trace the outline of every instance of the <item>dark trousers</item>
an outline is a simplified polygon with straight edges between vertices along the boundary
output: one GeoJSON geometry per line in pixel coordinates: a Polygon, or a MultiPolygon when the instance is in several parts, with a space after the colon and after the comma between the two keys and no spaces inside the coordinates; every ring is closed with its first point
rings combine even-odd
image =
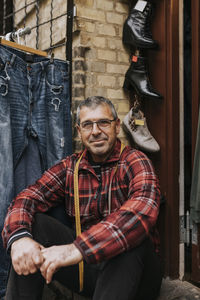
{"type": "MultiPolygon", "coordinates": [[[[94,300],[153,300],[158,296],[162,279],[162,275],[160,259],[154,251],[153,246],[150,240],[146,239],[141,245],[127,252],[125,252],[105,262],[99,264],[93,265],[84,264],[84,291],[80,294],[91,297],[94,300]]],[[[59,222],[53,218],[43,214],[37,214],[35,220],[33,228],[33,233],[34,239],[42,244],[46,247],[53,245],[58,245],[72,243],[75,237],[74,232],[68,227],[59,222]]],[[[43,288],[45,283],[43,278],[40,272],[26,276],[17,275],[13,268],[11,268],[6,295],[6,300],[37,300],[42,299],[43,288]]],[[[61,283],[71,290],[79,292],[79,280],[78,265],[73,266],[64,267],[55,273],[53,278],[61,283]]]]}

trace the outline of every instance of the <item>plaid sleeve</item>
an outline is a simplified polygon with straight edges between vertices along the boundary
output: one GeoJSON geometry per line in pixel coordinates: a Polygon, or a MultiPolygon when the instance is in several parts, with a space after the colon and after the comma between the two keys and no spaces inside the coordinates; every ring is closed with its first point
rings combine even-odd
{"type": "Polygon", "coordinates": [[[45,172],[41,178],[37,180],[35,184],[30,186],[17,195],[17,196],[12,202],[8,210],[7,217],[6,215],[4,226],[2,233],[3,242],[5,248],[12,235],[13,235],[18,231],[24,229],[31,233],[31,226],[34,215],[37,212],[45,212],[51,207],[55,206],[61,202],[65,199],[65,190],[66,166],[65,159],[45,172]]]}
{"type": "Polygon", "coordinates": [[[96,263],[110,258],[139,245],[150,233],[154,228],[157,218],[159,209],[160,195],[159,184],[150,160],[142,153],[137,151],[129,155],[123,163],[123,172],[120,171],[121,182],[125,180],[129,183],[129,189],[127,199],[121,207],[116,211],[112,213],[100,222],[78,236],[74,243],[79,249],[88,263],[96,263]]]}

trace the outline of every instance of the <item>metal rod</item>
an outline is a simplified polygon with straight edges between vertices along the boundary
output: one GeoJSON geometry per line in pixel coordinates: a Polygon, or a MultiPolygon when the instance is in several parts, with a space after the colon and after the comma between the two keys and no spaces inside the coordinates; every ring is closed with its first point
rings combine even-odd
{"type": "Polygon", "coordinates": [[[27,0],[25,0],[25,4],[24,11],[25,14],[24,19],[24,28],[26,26],[26,22],[27,12],[27,0]]]}
{"type": "MultiPolygon", "coordinates": [[[[7,34],[6,33],[6,21],[4,17],[3,19],[3,35],[7,34]]],[[[3,3],[3,14],[5,17],[6,13],[6,0],[4,0],[3,3]]]]}
{"type": "Polygon", "coordinates": [[[74,5],[74,1],[72,0],[68,0],[67,3],[67,20],[66,39],[66,60],[68,60],[70,69],[69,70],[69,83],[70,101],[70,105],[71,107],[72,99],[72,48],[73,30],[73,19],[74,5]]]}
{"type": "MultiPolygon", "coordinates": [[[[12,15],[17,13],[23,10],[29,6],[30,6],[36,3],[38,1],[36,0],[33,1],[29,3],[24,5],[24,6],[17,10],[12,12],[13,13],[11,13],[7,15],[5,13],[4,18],[5,19],[12,17],[12,15]]],[[[7,0],[3,0],[5,1],[7,0]]]]}
{"type": "MultiPolygon", "coordinates": [[[[12,12],[12,17],[13,31],[15,28],[15,22],[14,15],[12,12]]],[[[12,11],[14,11],[15,5],[15,0],[13,0],[12,3],[12,11]]],[[[24,26],[25,28],[25,25],[24,26]]]]}
{"type": "Polygon", "coordinates": [[[63,43],[59,43],[55,45],[50,46],[50,47],[45,49],[44,51],[48,51],[47,52],[53,49],[66,45],[66,44],[64,41],[63,43]]]}
{"type": "Polygon", "coordinates": [[[52,27],[53,23],[52,25],[53,21],[52,18],[53,20],[53,0],[51,0],[51,4],[50,15],[50,47],[52,47],[52,27]]]}
{"type": "Polygon", "coordinates": [[[39,45],[39,0],[37,0],[36,3],[35,7],[36,9],[36,49],[38,49],[39,45]]]}
{"type": "MultiPolygon", "coordinates": [[[[37,25],[30,27],[32,29],[36,29],[34,28],[39,27],[46,24],[51,22],[51,19],[48,20],[43,22],[37,25]]],[[[52,22],[53,21],[60,18],[60,17],[65,16],[67,15],[67,11],[66,13],[64,13],[56,17],[52,18],[52,22]]]]}

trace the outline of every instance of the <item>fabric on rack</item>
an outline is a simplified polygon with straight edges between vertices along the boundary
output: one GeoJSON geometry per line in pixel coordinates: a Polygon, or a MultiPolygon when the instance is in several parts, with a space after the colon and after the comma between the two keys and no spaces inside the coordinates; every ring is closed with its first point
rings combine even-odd
{"type": "MultiPolygon", "coordinates": [[[[42,171],[42,165],[41,158],[37,141],[37,139],[31,136],[28,139],[28,144],[14,171],[14,196],[15,196],[21,191],[29,185],[33,184],[36,180],[40,178],[43,172],[42,171]]],[[[70,226],[71,225],[66,215],[64,205],[61,205],[51,209],[46,213],[51,216],[52,216],[64,224],[68,226],[70,226]]]]}
{"type": "Polygon", "coordinates": [[[36,180],[40,178],[42,174],[42,170],[41,159],[38,146],[37,141],[35,138],[30,136],[28,139],[28,144],[21,158],[14,171],[14,196],[15,196],[29,185],[33,184],[36,180]]]}
{"type": "Polygon", "coordinates": [[[27,144],[28,135],[38,138],[38,143],[42,159],[44,170],[48,168],[65,156],[72,152],[71,116],[70,109],[68,84],[69,70],[68,62],[56,59],[52,61],[49,58],[32,55],[33,63],[26,63],[27,55],[17,50],[0,45],[4,55],[1,58],[5,67],[5,72],[10,77],[7,81],[10,87],[12,96],[11,101],[11,120],[13,145],[14,167],[15,167],[27,144]]]}
{"type": "MultiPolygon", "coordinates": [[[[15,194],[32,181],[36,179],[39,174],[66,156],[72,153],[72,133],[71,122],[70,101],[68,84],[69,70],[69,66],[68,62],[57,59],[51,59],[34,55],[29,56],[29,63],[27,60],[27,54],[15,49],[0,45],[0,138],[1,148],[0,155],[1,171],[0,180],[1,194],[0,203],[1,207],[0,214],[0,230],[2,231],[4,219],[7,209],[13,197],[13,189],[15,186],[15,194]],[[32,172],[29,177],[25,179],[25,164],[28,172],[32,172]],[[34,162],[38,156],[40,157],[40,161],[34,162]],[[36,151],[33,156],[30,152],[36,151]],[[30,167],[34,165],[35,171],[30,167]]],[[[5,293],[6,281],[9,263],[0,236],[0,299],[5,293]]]]}
{"type": "Polygon", "coordinates": [[[196,223],[200,223],[200,165],[199,161],[200,157],[200,109],[199,112],[199,116],[198,125],[196,142],[195,151],[194,163],[193,167],[192,182],[190,198],[191,217],[194,222],[196,223]]]}
{"type": "MultiPolygon", "coordinates": [[[[2,73],[2,65],[0,65],[0,171],[0,195],[1,193],[0,200],[0,230],[2,230],[4,224],[4,220],[10,201],[13,197],[13,171],[12,173],[13,168],[12,151],[11,135],[10,114],[10,106],[9,99],[3,96],[8,92],[5,84],[4,86],[4,81],[1,75],[2,73]]],[[[0,298],[5,294],[5,290],[7,277],[7,271],[9,267],[9,257],[3,249],[3,244],[0,236],[0,298]]]]}

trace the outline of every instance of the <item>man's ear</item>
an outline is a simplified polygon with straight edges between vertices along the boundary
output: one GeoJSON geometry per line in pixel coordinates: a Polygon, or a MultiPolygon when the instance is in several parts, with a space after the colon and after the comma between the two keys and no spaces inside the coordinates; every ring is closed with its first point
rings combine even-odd
{"type": "Polygon", "coordinates": [[[118,135],[120,132],[121,127],[120,126],[120,121],[119,117],[116,121],[116,134],[118,135]]]}
{"type": "Polygon", "coordinates": [[[78,135],[81,140],[81,133],[80,126],[77,124],[76,123],[76,127],[78,134],[78,135]]]}

